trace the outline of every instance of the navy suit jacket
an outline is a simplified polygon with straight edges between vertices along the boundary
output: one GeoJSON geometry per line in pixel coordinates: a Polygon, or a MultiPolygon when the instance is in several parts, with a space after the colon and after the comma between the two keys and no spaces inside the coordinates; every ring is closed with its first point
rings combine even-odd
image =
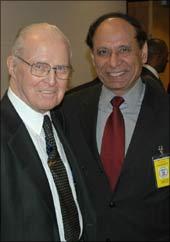
{"type": "Polygon", "coordinates": [[[167,95],[146,81],[146,86],[145,93],[141,108],[136,125],[123,165],[118,183],[114,192],[110,192],[109,184],[103,168],[97,148],[96,137],[96,126],[98,109],[98,105],[102,83],[97,79],[94,84],[85,87],[74,92],[74,90],[67,94],[58,112],[61,112],[63,116],[63,129],[72,146],[72,148],[79,159],[80,166],[83,172],[83,176],[88,186],[97,215],[97,241],[169,241],[169,187],[157,188],[152,157],[159,154],[158,147],[162,144],[165,152],[169,152],[169,100],[167,95]],[[82,148],[78,148],[80,143],[82,148]]]}
{"type": "MultiPolygon", "coordinates": [[[[59,237],[55,213],[52,197],[47,178],[40,159],[28,132],[25,126],[8,98],[6,93],[1,102],[1,241],[59,241],[59,237]]],[[[87,193],[87,189],[83,180],[80,170],[78,166],[78,162],[73,153],[61,129],[56,117],[52,111],[51,113],[53,121],[61,142],[62,142],[64,149],[72,170],[79,203],[83,218],[84,228],[83,236],[82,240],[88,241],[92,241],[96,238],[93,237],[94,233],[95,216],[94,211],[87,193]]]]}

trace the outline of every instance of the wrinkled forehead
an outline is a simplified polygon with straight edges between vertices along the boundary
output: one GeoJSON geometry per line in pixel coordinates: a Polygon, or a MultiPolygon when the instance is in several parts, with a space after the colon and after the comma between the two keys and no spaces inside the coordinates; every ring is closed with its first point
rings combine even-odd
{"type": "Polygon", "coordinates": [[[66,39],[62,33],[59,30],[55,29],[43,28],[37,27],[33,27],[33,28],[28,31],[27,30],[24,34],[23,32],[23,38],[25,46],[26,47],[32,44],[38,45],[39,44],[47,42],[47,43],[51,42],[52,43],[62,43],[62,41],[65,45],[69,43],[67,41],[66,39]]]}
{"type": "Polygon", "coordinates": [[[44,30],[39,30],[36,32],[37,31],[33,31],[29,34],[27,33],[24,37],[24,42],[23,51],[25,55],[27,55],[28,58],[31,58],[35,56],[46,55],[55,56],[57,52],[57,55],[61,55],[66,56],[64,55],[69,55],[69,45],[65,38],[60,34],[54,31],[44,30]]]}

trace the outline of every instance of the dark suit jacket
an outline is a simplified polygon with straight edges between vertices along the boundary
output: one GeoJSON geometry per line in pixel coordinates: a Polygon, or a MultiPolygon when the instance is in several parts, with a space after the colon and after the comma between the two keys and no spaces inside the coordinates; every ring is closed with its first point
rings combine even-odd
{"type": "Polygon", "coordinates": [[[97,150],[96,139],[96,126],[98,107],[98,103],[101,90],[101,84],[98,79],[98,84],[93,85],[71,93],[66,95],[63,103],[58,112],[61,112],[63,116],[63,129],[70,142],[77,157],[79,157],[79,162],[84,175],[83,176],[88,186],[98,216],[97,221],[98,226],[97,231],[97,241],[168,241],[169,237],[169,187],[157,189],[152,157],[158,154],[158,146],[163,145],[165,153],[169,151],[169,102],[168,97],[157,89],[151,86],[149,82],[146,82],[146,89],[142,105],[131,142],[128,149],[118,183],[114,192],[110,191],[108,181],[103,169],[101,161],[97,150]],[[81,147],[78,146],[81,142],[81,147]]]}
{"type": "MultiPolygon", "coordinates": [[[[57,225],[52,197],[48,182],[41,162],[37,152],[26,128],[24,124],[16,112],[13,106],[6,95],[2,98],[1,107],[1,241],[59,241],[59,238],[57,225]]],[[[54,113],[52,111],[52,117],[59,136],[70,164],[75,182],[79,204],[82,212],[84,225],[84,236],[85,241],[91,241],[95,239],[93,236],[94,232],[95,215],[90,201],[88,197],[87,190],[81,175],[77,160],[72,152],[68,143],[64,136],[56,117],[54,117],[54,113]]]]}
{"type": "Polygon", "coordinates": [[[151,86],[155,87],[163,91],[164,92],[166,91],[162,81],[155,76],[150,70],[145,67],[142,68],[142,72],[141,74],[143,78],[150,82],[151,86]]]}

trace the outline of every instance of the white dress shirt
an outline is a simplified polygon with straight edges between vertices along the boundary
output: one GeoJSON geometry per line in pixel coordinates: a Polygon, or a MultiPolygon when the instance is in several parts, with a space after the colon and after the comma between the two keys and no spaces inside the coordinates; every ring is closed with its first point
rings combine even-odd
{"type": "MultiPolygon", "coordinates": [[[[9,88],[8,92],[8,96],[16,111],[24,123],[29,133],[37,151],[41,160],[44,169],[48,180],[49,186],[50,187],[53,199],[58,226],[60,239],[61,241],[65,241],[64,230],[62,218],[61,208],[60,206],[59,197],[56,186],[53,179],[50,169],[47,162],[48,158],[46,151],[46,147],[45,136],[44,131],[42,126],[43,124],[44,115],[48,114],[51,120],[50,113],[50,112],[45,113],[43,114],[38,112],[34,110],[20,99],[20,98],[15,95],[13,91],[9,88]]],[[[74,183],[71,171],[66,155],[64,151],[63,146],[60,141],[54,126],[53,125],[53,130],[56,143],[58,150],[66,169],[69,181],[73,195],[78,211],[81,230],[81,232],[80,237],[82,233],[83,225],[82,216],[80,210],[77,200],[76,193],[74,185],[74,183]]]]}

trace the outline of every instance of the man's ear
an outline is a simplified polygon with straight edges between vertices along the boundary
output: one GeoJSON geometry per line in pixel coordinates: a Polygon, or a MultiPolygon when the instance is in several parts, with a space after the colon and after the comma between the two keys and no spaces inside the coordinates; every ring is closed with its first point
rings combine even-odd
{"type": "Polygon", "coordinates": [[[148,46],[146,41],[142,48],[142,62],[144,65],[147,61],[148,53],[148,46]]]}
{"type": "Polygon", "coordinates": [[[95,66],[94,55],[92,50],[91,49],[90,54],[93,66],[95,66]]]}
{"type": "Polygon", "coordinates": [[[7,60],[7,64],[9,75],[13,77],[15,74],[15,65],[16,67],[15,61],[13,56],[8,56],[7,60]]]}

